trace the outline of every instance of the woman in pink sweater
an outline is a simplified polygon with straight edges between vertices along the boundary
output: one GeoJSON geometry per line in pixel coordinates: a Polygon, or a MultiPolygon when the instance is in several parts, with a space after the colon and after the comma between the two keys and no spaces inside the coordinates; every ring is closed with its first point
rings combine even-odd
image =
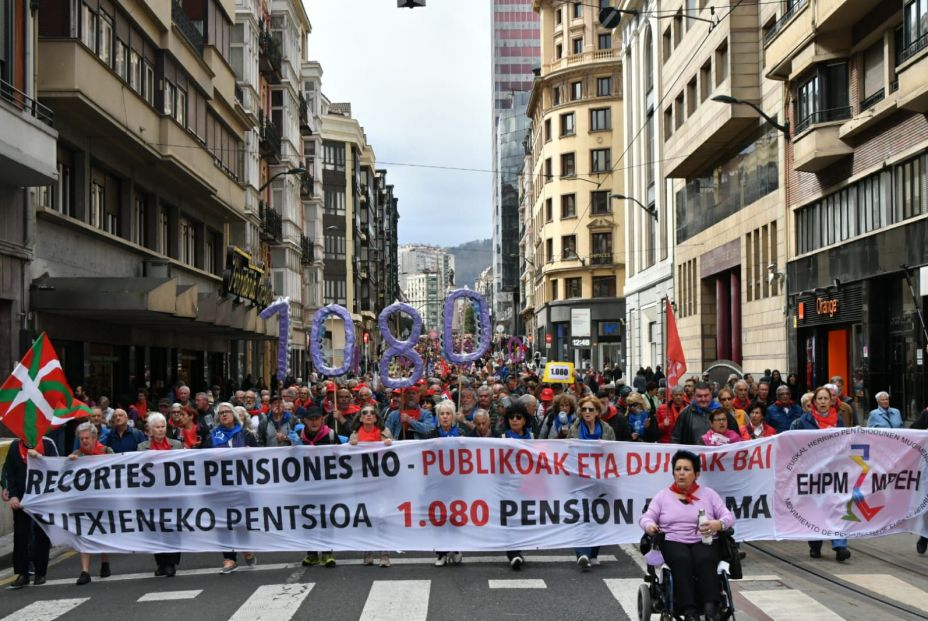
{"type": "Polygon", "coordinates": [[[716,569],[720,560],[721,548],[717,534],[734,525],[734,517],[714,490],[697,485],[700,469],[700,458],[692,452],[680,450],[672,456],[674,482],[670,487],[657,492],[638,524],[651,536],[661,532],[666,535],[661,551],[673,574],[674,610],[683,612],[685,621],[698,621],[700,609],[704,610],[706,621],[718,620],[721,587],[716,569]],[[699,511],[704,509],[708,520],[699,525],[699,511]],[[703,537],[712,538],[709,544],[704,543],[703,537]]]}
{"type": "Polygon", "coordinates": [[[720,446],[743,440],[739,432],[728,428],[728,415],[725,410],[720,408],[715,410],[710,413],[710,429],[702,437],[703,444],[707,446],[720,446]]]}

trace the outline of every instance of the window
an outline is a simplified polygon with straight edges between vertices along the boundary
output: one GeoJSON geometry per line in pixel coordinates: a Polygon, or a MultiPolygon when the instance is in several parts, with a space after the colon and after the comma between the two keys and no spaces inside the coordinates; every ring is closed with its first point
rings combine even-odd
{"type": "Polygon", "coordinates": [[[553,243],[553,238],[547,238],[545,244],[546,242],[546,251],[545,258],[548,263],[553,262],[554,258],[553,243]]]}
{"type": "Polygon", "coordinates": [[[89,224],[96,228],[103,229],[103,207],[105,200],[105,185],[95,181],[91,183],[90,198],[89,224]]]}
{"type": "Polygon", "coordinates": [[[550,223],[553,219],[553,199],[548,197],[545,201],[545,221],[550,223]]]}
{"type": "Polygon", "coordinates": [[[554,13],[555,21],[555,25],[560,25],[562,24],[563,14],[562,16],[562,11],[559,7],[554,13]]]}
{"type": "Polygon", "coordinates": [[[553,301],[558,300],[558,283],[557,279],[551,279],[551,300],[553,301]]]}
{"type": "Polygon", "coordinates": [[[860,104],[861,111],[866,109],[883,99],[885,94],[883,73],[884,65],[884,47],[882,39],[863,52],[863,98],[860,104]]]}
{"type": "Polygon", "coordinates": [[[612,38],[610,33],[600,33],[598,36],[598,49],[602,50],[611,49],[612,47],[612,38]]]}
{"type": "Polygon", "coordinates": [[[166,82],[165,85],[164,94],[163,113],[167,116],[173,116],[173,109],[175,97],[175,87],[171,82],[166,82]]]}
{"type": "Polygon", "coordinates": [[[612,95],[612,77],[601,77],[597,79],[597,96],[608,96],[612,95]]]}
{"type": "Polygon", "coordinates": [[[555,59],[561,59],[563,56],[563,45],[559,43],[555,45],[555,59]]]}
{"type": "Polygon", "coordinates": [[[611,108],[602,108],[600,109],[591,109],[590,114],[590,127],[591,131],[596,131],[611,130],[611,108]]]}
{"type": "Polygon", "coordinates": [[[546,143],[552,139],[551,133],[551,120],[552,119],[548,118],[544,120],[544,139],[546,143]]]}
{"type": "Polygon", "coordinates": [[[114,60],[114,67],[116,72],[123,81],[128,82],[128,50],[125,44],[121,40],[117,39],[115,43],[114,60]]]}
{"type": "Polygon", "coordinates": [[[572,177],[576,175],[576,170],[575,153],[565,153],[560,156],[561,177],[572,177]]]}
{"type": "Polygon", "coordinates": [[[571,112],[560,115],[560,136],[575,135],[575,113],[571,112]]]}
{"type": "Polygon", "coordinates": [[[192,266],[196,266],[196,254],[197,234],[196,225],[185,217],[181,217],[178,222],[179,228],[179,236],[178,259],[181,263],[192,266]]]}
{"type": "Polygon", "coordinates": [[[663,62],[667,61],[671,54],[673,49],[672,42],[672,37],[671,28],[669,25],[662,35],[662,40],[663,62]]]}
{"type": "Polygon", "coordinates": [[[711,80],[711,60],[707,60],[702,66],[699,73],[700,97],[700,102],[707,100],[712,89],[711,80]]]}
{"type": "Polygon", "coordinates": [[[591,233],[591,265],[608,265],[612,263],[612,232],[600,232],[598,233],[591,233]]]}
{"type": "Polygon", "coordinates": [[[344,190],[339,190],[327,189],[324,193],[324,213],[331,215],[337,215],[344,216],[346,207],[346,195],[344,190]]]}
{"type": "Polygon", "coordinates": [[[170,251],[170,242],[171,238],[170,231],[170,220],[168,210],[167,208],[163,207],[159,210],[158,219],[159,234],[157,251],[163,255],[168,256],[170,251]]]}
{"type": "Polygon", "coordinates": [[[697,96],[697,82],[696,77],[693,77],[687,85],[686,93],[687,105],[687,117],[691,116],[695,111],[698,103],[697,96]]]}
{"type": "Polygon", "coordinates": [[[583,50],[583,38],[574,38],[572,41],[572,54],[577,55],[582,54],[583,50]]]}
{"type": "Polygon", "coordinates": [[[143,78],[141,95],[150,105],[154,105],[154,68],[148,63],[143,60],[143,78]]]}
{"type": "Polygon", "coordinates": [[[562,97],[561,90],[560,86],[555,86],[552,90],[552,105],[560,105],[562,97]]]}
{"type": "Polygon", "coordinates": [[[685,121],[684,110],[684,94],[681,92],[676,98],[674,102],[674,128],[679,129],[685,121]]]}
{"type": "Polygon", "coordinates": [[[596,215],[611,214],[610,203],[610,191],[592,191],[590,200],[591,208],[591,214],[596,215]]]}
{"type": "Polygon", "coordinates": [[[682,39],[683,29],[683,17],[682,10],[678,10],[676,14],[674,15],[672,24],[673,28],[673,32],[674,48],[678,48],[682,39]]]}
{"type": "Polygon", "coordinates": [[[187,116],[186,112],[187,108],[187,96],[185,91],[177,87],[176,92],[175,101],[174,118],[182,127],[186,127],[186,122],[187,116]]]}
{"type": "Polygon", "coordinates": [[[572,5],[572,10],[573,18],[578,18],[582,17],[582,11],[583,5],[578,2],[572,5]]]}
{"type": "Polygon", "coordinates": [[[848,103],[848,68],[846,60],[820,64],[803,80],[798,83],[796,102],[796,133],[801,132],[813,124],[849,118],[850,110],[848,103]]]}
{"type": "Polygon", "coordinates": [[[561,243],[562,251],[562,259],[566,260],[577,258],[577,252],[576,235],[568,235],[562,237],[561,243]]]}
{"type": "Polygon", "coordinates": [[[111,62],[112,60],[113,28],[112,18],[101,12],[98,17],[97,23],[98,27],[97,42],[98,46],[97,53],[102,62],[108,66],[112,66],[111,62]]]}
{"type": "Polygon", "coordinates": [[[616,278],[613,276],[592,276],[592,297],[595,298],[616,297],[616,278]]]}
{"type": "Polygon", "coordinates": [[[323,142],[323,170],[345,171],[345,143],[323,142]]]}
{"type": "Polygon", "coordinates": [[[693,25],[695,21],[691,18],[699,13],[697,7],[696,0],[686,0],[686,26],[688,31],[693,25]]]}
{"type": "Polygon", "coordinates": [[[744,280],[746,291],[746,298],[749,302],[777,295],[779,284],[777,280],[769,281],[767,267],[771,265],[779,265],[777,253],[777,223],[774,221],[768,224],[757,228],[745,235],[745,254],[747,263],[744,280]]]}
{"type": "Polygon", "coordinates": [[[138,93],[141,94],[142,90],[142,65],[140,56],[135,50],[131,50],[129,54],[129,86],[138,93]]]}
{"type": "Polygon", "coordinates": [[[715,51],[715,58],[716,74],[715,85],[718,86],[724,82],[728,77],[728,43],[726,39],[715,51]]]}
{"type": "Polygon", "coordinates": [[[669,105],[664,112],[664,130],[663,132],[665,141],[671,137],[673,133],[673,118],[672,109],[669,105]]]}
{"type": "Polygon", "coordinates": [[[140,246],[148,246],[146,219],[147,209],[147,197],[143,194],[137,193],[135,198],[134,215],[134,222],[133,241],[140,246]]]}
{"type": "Polygon", "coordinates": [[[581,297],[582,285],[582,279],[579,277],[565,278],[565,298],[569,299],[572,298],[577,298],[581,297]]]}
{"type": "Polygon", "coordinates": [[[565,194],[561,196],[561,219],[576,217],[576,195],[572,193],[570,194],[565,194]]]}
{"type": "Polygon", "coordinates": [[[595,149],[591,150],[591,172],[596,173],[607,172],[611,170],[611,149],[607,148],[603,149],[595,149]]]}
{"type": "Polygon", "coordinates": [[[650,26],[646,26],[643,48],[644,58],[644,62],[645,82],[646,92],[649,93],[653,90],[654,80],[653,45],[650,26]]]}
{"type": "Polygon", "coordinates": [[[552,163],[552,158],[545,158],[544,170],[545,180],[547,182],[551,180],[553,176],[552,163]]]}
{"type": "Polygon", "coordinates": [[[570,84],[571,92],[571,100],[574,101],[578,100],[582,98],[582,82],[574,82],[570,84]]]}
{"type": "Polygon", "coordinates": [[[92,52],[97,53],[97,15],[88,5],[81,3],[81,40],[92,52]]]}
{"type": "Polygon", "coordinates": [[[928,0],[907,0],[904,5],[903,36],[903,50],[901,56],[903,62],[925,48],[928,43],[928,0]]]}
{"type": "Polygon", "coordinates": [[[655,147],[654,143],[656,139],[655,134],[655,122],[653,108],[647,112],[646,124],[645,149],[645,159],[644,163],[646,176],[646,183],[649,188],[655,183],[655,163],[654,159],[655,147]]]}

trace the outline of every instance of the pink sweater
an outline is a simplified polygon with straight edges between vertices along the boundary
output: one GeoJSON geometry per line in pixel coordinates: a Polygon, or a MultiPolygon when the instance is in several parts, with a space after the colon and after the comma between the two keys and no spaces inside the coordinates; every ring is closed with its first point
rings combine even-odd
{"type": "Polygon", "coordinates": [[[740,434],[728,428],[722,435],[710,429],[707,433],[702,436],[703,444],[707,446],[720,446],[735,442],[743,440],[740,434]]]}
{"type": "Polygon", "coordinates": [[[639,520],[639,524],[643,530],[652,524],[657,524],[666,535],[666,540],[684,543],[695,543],[702,540],[697,528],[699,508],[705,509],[709,520],[721,520],[724,529],[733,526],[735,519],[719,495],[709,487],[700,487],[695,494],[699,500],[686,505],[672,492],[667,488],[663,489],[652,499],[646,512],[639,520]]]}

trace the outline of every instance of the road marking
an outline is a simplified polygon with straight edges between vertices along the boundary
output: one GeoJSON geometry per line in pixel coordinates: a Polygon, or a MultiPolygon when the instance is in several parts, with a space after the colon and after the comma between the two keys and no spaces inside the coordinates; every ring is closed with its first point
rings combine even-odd
{"type": "MultiPolygon", "coordinates": [[[[259,565],[253,568],[249,568],[245,566],[240,566],[237,572],[267,571],[289,569],[300,566],[302,563],[279,563],[273,564],[259,565]]],[[[94,578],[93,582],[104,582],[149,579],[147,578],[155,579],[152,573],[147,572],[143,573],[116,574],[104,579],[94,578]]],[[[185,570],[177,570],[176,576],[190,576],[218,574],[220,570],[218,568],[205,568],[185,570]]],[[[45,585],[49,586],[74,585],[74,579],[62,579],[48,580],[45,585]]]]}
{"type": "Polygon", "coordinates": [[[489,589],[546,589],[547,585],[543,579],[506,579],[504,580],[488,580],[489,589]]]}
{"type": "Polygon", "coordinates": [[[643,557],[641,554],[638,546],[634,544],[622,544],[618,546],[643,572],[647,572],[647,567],[643,557]]]}
{"type": "Polygon", "coordinates": [[[838,578],[854,584],[892,600],[896,600],[910,607],[924,611],[928,610],[928,595],[922,590],[889,574],[834,574],[838,578]]]}
{"type": "Polygon", "coordinates": [[[640,585],[645,584],[642,579],[604,579],[604,582],[613,596],[618,602],[629,619],[638,619],[637,600],[637,596],[640,585]]]}
{"type": "Polygon", "coordinates": [[[140,597],[137,602],[163,601],[174,600],[186,600],[196,598],[203,590],[186,590],[184,591],[172,591],[148,593],[140,597]]]}
{"type": "Polygon", "coordinates": [[[267,585],[258,587],[254,592],[228,621],[286,621],[292,618],[314,586],[314,582],[293,584],[267,585]]]}
{"type": "Polygon", "coordinates": [[[750,591],[741,590],[742,596],[755,605],[774,621],[794,621],[798,619],[814,619],[818,621],[844,621],[843,618],[811,597],[800,591],[792,589],[772,589],[774,590],[750,591]]]}
{"type": "Polygon", "coordinates": [[[730,578],[731,581],[735,583],[755,582],[764,581],[781,581],[781,577],[777,575],[771,574],[762,574],[760,575],[746,575],[742,578],[737,580],[730,578]]]}
{"type": "Polygon", "coordinates": [[[74,598],[72,599],[61,599],[40,601],[34,602],[17,611],[16,611],[5,617],[1,621],[51,621],[61,616],[85,602],[91,598],[74,598]]]}
{"type": "Polygon", "coordinates": [[[406,621],[425,621],[427,617],[429,600],[430,580],[404,580],[400,581],[380,580],[375,580],[372,585],[363,610],[360,617],[360,621],[395,621],[399,619],[406,621]]]}

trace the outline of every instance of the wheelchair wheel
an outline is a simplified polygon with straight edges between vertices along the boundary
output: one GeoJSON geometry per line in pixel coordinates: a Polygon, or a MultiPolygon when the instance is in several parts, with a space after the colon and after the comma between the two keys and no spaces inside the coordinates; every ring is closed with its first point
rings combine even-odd
{"type": "Polygon", "coordinates": [[[721,607],[720,616],[723,621],[735,621],[735,608],[729,579],[727,574],[722,575],[721,607]]]}
{"type": "Polygon", "coordinates": [[[652,613],[652,602],[649,584],[643,584],[639,586],[637,604],[639,621],[650,621],[652,613]]]}

